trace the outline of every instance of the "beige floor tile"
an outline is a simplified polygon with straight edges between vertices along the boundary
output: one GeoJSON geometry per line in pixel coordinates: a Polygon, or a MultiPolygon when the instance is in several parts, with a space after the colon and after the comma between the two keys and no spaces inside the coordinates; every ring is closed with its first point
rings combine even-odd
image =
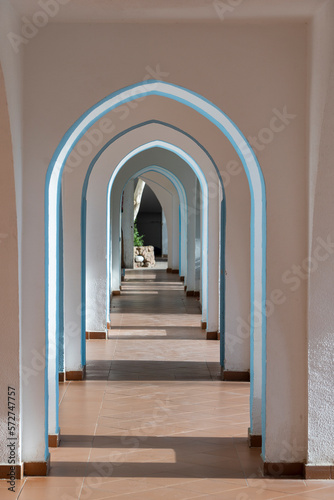
{"type": "Polygon", "coordinates": [[[20,495],[19,500],[78,500],[80,495],[80,488],[66,487],[57,487],[41,486],[43,487],[29,488],[24,487],[20,495]]]}
{"type": "MultiPolygon", "coordinates": [[[[128,271],[120,296],[112,296],[110,340],[87,341],[87,380],[60,384],[60,421],[62,441],[59,448],[51,450],[51,465],[50,476],[43,478],[28,478],[16,485],[23,490],[18,500],[80,500],[91,500],[124,499],[146,500],[199,498],[210,500],[268,500],[272,499],[309,500],[328,500],[334,498],[334,483],[325,481],[279,480],[261,478],[260,449],[248,449],[247,434],[249,423],[249,383],[220,382],[219,342],[205,340],[205,335],[200,326],[201,317],[198,300],[185,296],[179,277],[160,270],[128,271]]],[[[15,500],[0,483],[0,500],[15,500]]]]}

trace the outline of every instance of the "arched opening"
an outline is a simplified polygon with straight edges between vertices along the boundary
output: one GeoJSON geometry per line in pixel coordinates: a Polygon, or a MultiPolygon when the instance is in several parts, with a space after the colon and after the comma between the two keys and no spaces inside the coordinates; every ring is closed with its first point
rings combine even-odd
{"type": "MultiPolygon", "coordinates": [[[[58,324],[57,316],[59,277],[57,269],[59,260],[57,240],[59,228],[60,179],[64,164],[73,147],[83,134],[98,118],[119,105],[145,95],[159,95],[177,100],[194,109],[205,116],[221,130],[230,141],[238,153],[242,161],[249,181],[252,205],[251,216],[251,326],[251,342],[252,346],[251,367],[252,406],[251,411],[251,430],[261,432],[261,405],[265,407],[265,375],[265,337],[266,333],[265,310],[265,294],[266,248],[265,225],[266,220],[265,201],[265,189],[261,170],[253,151],[245,138],[233,122],[220,110],[204,98],[183,88],[161,82],[146,82],[115,93],[108,97],[92,108],[75,123],[64,137],[54,155],[49,167],[46,182],[45,212],[46,232],[46,328],[48,347],[48,356],[51,361],[54,357],[58,324]],[[255,320],[254,313],[254,303],[260,305],[260,311],[255,320]],[[252,428],[255,422],[257,429],[252,428]]],[[[51,362],[48,369],[50,380],[56,381],[57,372],[51,362]]],[[[263,413],[262,424],[264,430],[264,417],[263,413]]]]}
{"type": "MultiPolygon", "coordinates": [[[[135,219],[138,232],[138,236],[143,240],[137,244],[143,246],[152,246],[154,250],[154,262],[162,257],[162,214],[163,210],[158,198],[150,187],[145,183],[141,198],[138,212],[135,219]]],[[[137,182],[139,181],[146,182],[141,178],[137,182]]]]}
{"type": "MultiPolygon", "coordinates": [[[[124,138],[125,145],[117,155],[121,154],[122,159],[114,171],[110,181],[108,177],[109,187],[106,197],[108,205],[105,209],[107,227],[110,219],[110,190],[116,177],[126,162],[133,158],[136,154],[159,147],[173,152],[189,162],[193,171],[201,172],[196,162],[205,165],[206,175],[210,177],[210,197],[206,193],[203,198],[203,203],[207,206],[208,202],[218,200],[218,193],[222,198],[221,207],[222,215],[221,222],[222,226],[220,232],[222,239],[221,249],[222,253],[221,267],[224,267],[224,257],[223,253],[225,228],[225,197],[215,188],[212,193],[212,179],[217,177],[217,187],[219,183],[219,172],[217,167],[207,151],[192,137],[174,126],[155,120],[151,120],[126,130],[106,143],[90,164],[84,184],[82,199],[82,236],[86,233],[86,208],[87,190],[91,176],[96,170],[95,166],[101,161],[104,169],[104,181],[99,189],[99,194],[94,203],[101,203],[101,187],[107,182],[110,161],[115,162],[113,155],[108,159],[109,146],[113,144],[118,145],[118,142],[124,138]],[[133,147],[138,141],[136,131],[140,131],[140,136],[148,138],[167,135],[176,145],[159,140],[152,141],[142,144],[142,139],[139,139],[139,146],[133,147]],[[187,142],[187,150],[198,159],[194,161],[190,154],[183,151],[185,138],[187,142]],[[128,143],[133,145],[129,152],[128,143]]],[[[105,323],[109,322],[109,297],[112,289],[119,289],[121,279],[119,269],[119,264],[117,259],[115,269],[111,273],[110,258],[106,262],[108,280],[112,273],[114,284],[111,279],[105,297],[105,323]]],[[[220,272],[221,277],[221,310],[224,306],[224,273],[220,272]]],[[[85,275],[84,236],[82,243],[83,254],[82,259],[82,275],[85,275]]],[[[186,236],[187,228],[185,224],[182,230],[183,248],[186,248],[186,236]]],[[[220,314],[220,331],[224,333],[224,315],[220,314]]],[[[116,242],[115,253],[119,252],[118,238],[115,234],[114,242],[116,242]]],[[[110,237],[108,236],[106,254],[110,255],[110,237]]],[[[219,231],[217,228],[211,235],[212,240],[218,237],[219,231]]],[[[211,280],[217,279],[217,271],[212,271],[211,280]]],[[[206,310],[202,310],[204,323],[207,322],[206,310]]],[[[209,226],[204,223],[203,233],[207,232],[209,226]]],[[[217,326],[212,325],[210,331],[217,331],[217,326]]],[[[85,338],[85,328],[82,328],[82,338],[85,338]]],[[[181,222],[187,219],[186,215],[182,215],[181,222]]],[[[213,214],[220,210],[212,207],[213,214]]],[[[84,305],[85,294],[82,294],[82,302],[84,305]]],[[[94,311],[99,307],[95,304],[92,308],[94,311]]],[[[182,257],[182,262],[186,262],[186,256],[182,257]]],[[[109,235],[111,229],[106,227],[109,235]]],[[[208,259],[202,259],[207,264],[208,259]]],[[[83,289],[86,287],[83,279],[83,289]]],[[[203,237],[207,242],[207,235],[203,237]]],[[[102,280],[102,271],[99,276],[102,280]]],[[[190,197],[194,197],[193,191],[190,197]]],[[[117,207],[119,202],[115,201],[117,207]]],[[[218,312],[218,301],[216,305],[218,312]]],[[[213,301],[217,300],[212,296],[213,301]]],[[[83,319],[87,315],[83,314],[83,319]]],[[[183,205],[186,206],[186,200],[183,205]]]]}

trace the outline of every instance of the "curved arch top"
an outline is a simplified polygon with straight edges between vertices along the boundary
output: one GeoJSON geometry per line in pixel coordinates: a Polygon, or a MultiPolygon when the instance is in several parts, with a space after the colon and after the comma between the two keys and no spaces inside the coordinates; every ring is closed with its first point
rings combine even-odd
{"type": "MultiPolygon", "coordinates": [[[[203,308],[202,313],[207,317],[207,310],[208,306],[207,302],[208,290],[208,263],[205,257],[208,251],[208,200],[209,194],[207,181],[200,167],[189,154],[177,146],[168,142],[159,140],[154,140],[140,146],[129,152],[115,168],[108,183],[107,196],[107,235],[110,231],[110,199],[112,187],[115,180],[122,167],[132,158],[140,153],[149,149],[158,148],[167,150],[172,152],[178,156],[188,164],[198,178],[202,190],[204,203],[203,204],[203,218],[206,222],[202,228],[203,236],[202,257],[203,267],[202,271],[203,275],[203,308]]],[[[110,287],[110,262],[108,257],[107,262],[107,288],[108,292],[107,297],[109,301],[110,287]]],[[[110,256],[110,245],[109,238],[107,238],[107,255],[110,256]]],[[[180,199],[182,199],[182,191],[178,192],[180,199]]],[[[187,206],[187,201],[185,198],[184,202],[187,206]]]]}
{"type": "MultiPolygon", "coordinates": [[[[107,235],[110,230],[109,206],[110,202],[111,186],[124,164],[135,155],[151,148],[158,148],[167,150],[178,156],[188,164],[198,179],[199,175],[205,189],[202,192],[204,205],[207,213],[209,197],[208,183],[199,159],[195,160],[193,154],[183,148],[179,141],[175,141],[175,137],[167,137],[163,140],[157,138],[166,136],[164,129],[168,129],[188,139],[203,153],[215,172],[220,183],[222,194],[222,212],[224,218],[226,201],[223,182],[218,168],[213,158],[203,145],[188,133],[174,125],[156,119],[152,119],[132,126],[118,133],[106,142],[91,161],[86,173],[82,191],[81,240],[86,242],[86,202],[88,186],[94,167],[106,150],[120,139],[130,134],[136,134],[136,132],[151,126],[163,127],[156,132],[147,132],[141,141],[136,141],[137,145],[133,148],[129,147],[122,158],[118,159],[109,179],[106,197],[106,213],[107,235]]],[[[225,322],[224,318],[225,302],[225,273],[220,272],[220,320],[219,324],[221,335],[221,360],[224,360],[224,338],[225,322]]],[[[84,312],[85,296],[85,246],[82,242],[82,302],[84,312]]],[[[225,269],[225,223],[223,219],[221,230],[222,239],[220,265],[225,269]]],[[[82,314],[82,364],[85,365],[85,314],[82,314]]],[[[108,310],[108,299],[110,288],[110,262],[107,258],[107,273],[108,281],[106,299],[106,314],[108,310]]],[[[203,300],[202,316],[208,325],[207,310],[207,305],[203,300]]],[[[208,224],[204,224],[202,230],[203,241],[207,241],[208,224]]],[[[110,253],[110,242],[107,238],[106,255],[110,253]]],[[[106,315],[106,323],[110,321],[106,315]]],[[[207,263],[207,258],[202,260],[207,263]]],[[[206,271],[202,275],[206,277],[206,271]]]]}
{"type": "MultiPolygon", "coordinates": [[[[253,150],[245,137],[233,121],[215,105],[200,95],[177,85],[161,81],[149,80],[125,88],[111,94],[92,107],[77,120],[63,137],[53,156],[47,171],[45,191],[45,238],[46,320],[46,342],[49,347],[49,355],[54,356],[57,332],[58,268],[58,247],[57,243],[59,227],[58,212],[60,197],[60,185],[61,175],[67,158],[78,141],[89,128],[102,116],[121,105],[141,97],[152,95],[158,95],[178,101],[193,109],[210,120],[228,138],[240,157],[248,179],[251,196],[251,304],[256,304],[261,309],[255,326],[254,321],[254,307],[251,308],[251,320],[250,329],[252,342],[251,343],[251,390],[251,432],[257,434],[261,433],[265,444],[265,399],[266,361],[265,357],[266,341],[266,318],[265,311],[266,289],[266,198],[264,181],[261,169],[253,150]],[[252,426],[254,420],[262,423],[255,430],[252,426]],[[254,363],[257,367],[256,380],[254,378],[254,363]],[[256,402],[253,408],[252,401],[256,402]],[[48,343],[48,339],[53,341],[48,343]]],[[[55,376],[52,370],[51,375],[55,376]]]]}

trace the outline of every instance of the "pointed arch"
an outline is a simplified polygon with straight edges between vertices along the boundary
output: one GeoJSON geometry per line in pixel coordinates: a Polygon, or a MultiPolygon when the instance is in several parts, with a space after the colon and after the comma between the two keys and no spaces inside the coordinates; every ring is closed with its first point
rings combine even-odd
{"type": "MultiPolygon", "coordinates": [[[[195,110],[214,124],[229,140],[239,155],[249,182],[251,197],[251,321],[250,325],[251,339],[251,386],[253,393],[250,401],[256,403],[251,405],[251,432],[263,435],[263,444],[265,442],[265,402],[266,358],[265,354],[266,344],[266,317],[265,313],[266,291],[266,196],[263,175],[256,157],[248,141],[233,121],[215,105],[200,95],[177,85],[160,81],[147,81],[136,84],[113,93],[92,107],[77,120],[63,137],[52,158],[46,175],[45,196],[45,274],[46,308],[45,323],[49,358],[55,357],[57,330],[58,332],[57,318],[59,277],[58,272],[58,249],[60,186],[62,172],[67,158],[78,141],[89,128],[102,116],[121,105],[136,99],[150,95],[157,95],[177,101],[195,110]],[[255,325],[254,319],[254,303],[259,311],[255,325]],[[258,368],[254,379],[254,367],[255,363],[258,368]],[[257,422],[257,428],[253,429],[253,422],[257,422]],[[261,422],[261,407],[262,409],[262,425],[261,422]]],[[[57,371],[51,363],[49,369],[49,377],[57,378],[57,371]]]]}

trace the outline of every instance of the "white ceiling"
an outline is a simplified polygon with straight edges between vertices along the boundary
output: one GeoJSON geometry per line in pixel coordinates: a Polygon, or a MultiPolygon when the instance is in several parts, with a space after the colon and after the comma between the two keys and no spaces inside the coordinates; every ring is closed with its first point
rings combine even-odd
{"type": "MultiPolygon", "coordinates": [[[[50,17],[50,22],[158,22],[195,21],[214,21],[218,22],[276,20],[293,20],[310,18],[318,8],[322,7],[325,3],[333,0],[55,0],[59,6],[59,11],[54,17],[50,17]],[[229,6],[223,16],[224,4],[229,6]]],[[[41,10],[41,5],[48,0],[10,0],[18,15],[31,17],[35,13],[41,10]]]]}

